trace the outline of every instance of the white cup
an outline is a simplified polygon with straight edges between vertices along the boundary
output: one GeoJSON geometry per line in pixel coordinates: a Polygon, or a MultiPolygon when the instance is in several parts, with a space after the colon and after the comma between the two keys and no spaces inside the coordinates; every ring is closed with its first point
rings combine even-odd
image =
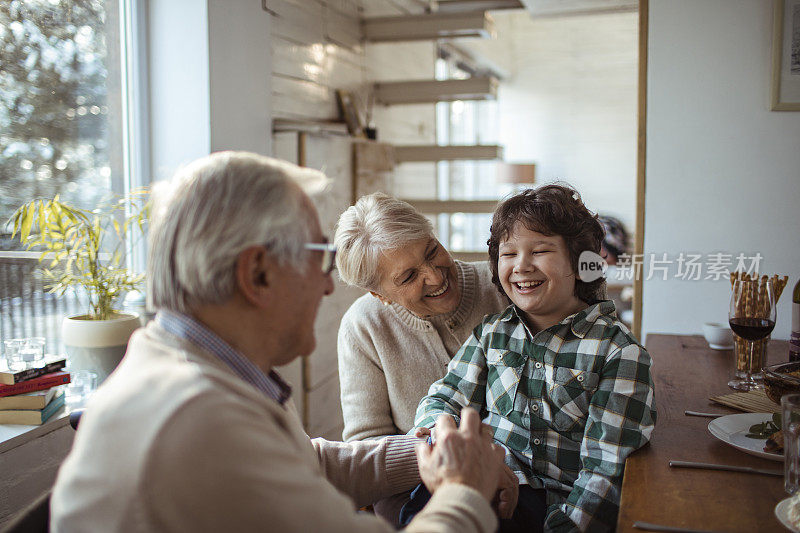
{"type": "Polygon", "coordinates": [[[710,322],[703,324],[703,334],[712,349],[731,349],[733,346],[732,330],[726,325],[710,322]]]}

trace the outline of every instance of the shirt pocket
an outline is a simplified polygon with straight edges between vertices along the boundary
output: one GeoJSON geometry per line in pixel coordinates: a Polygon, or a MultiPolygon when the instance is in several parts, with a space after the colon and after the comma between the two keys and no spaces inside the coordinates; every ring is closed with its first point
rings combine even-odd
{"type": "Polygon", "coordinates": [[[525,359],[522,355],[505,350],[488,350],[487,358],[486,406],[489,411],[507,417],[514,409],[514,404],[525,363],[525,359]]]}
{"type": "Polygon", "coordinates": [[[599,379],[599,374],[583,370],[566,367],[554,367],[553,382],[550,388],[550,397],[552,405],[552,422],[556,429],[566,432],[583,431],[588,417],[589,404],[592,396],[598,387],[599,379]]]}

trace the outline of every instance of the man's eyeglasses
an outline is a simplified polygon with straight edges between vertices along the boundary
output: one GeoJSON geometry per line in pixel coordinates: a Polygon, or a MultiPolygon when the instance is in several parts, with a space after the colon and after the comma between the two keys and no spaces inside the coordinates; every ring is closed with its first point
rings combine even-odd
{"type": "Polygon", "coordinates": [[[328,275],[335,269],[335,259],[337,248],[335,244],[331,243],[304,243],[304,249],[323,252],[321,267],[323,274],[328,275]]]}

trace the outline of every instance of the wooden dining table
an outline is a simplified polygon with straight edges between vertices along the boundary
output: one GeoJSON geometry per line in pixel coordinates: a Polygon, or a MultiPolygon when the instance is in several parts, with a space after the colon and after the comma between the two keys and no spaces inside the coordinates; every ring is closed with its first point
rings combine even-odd
{"type": "MultiPolygon", "coordinates": [[[[652,358],[657,412],[657,422],[649,444],[633,453],[626,461],[617,532],[640,532],[633,524],[638,521],[692,530],[730,532],[787,531],[773,514],[776,504],[788,496],[784,491],[783,478],[749,473],[670,467],[669,460],[678,460],[742,466],[782,471],[784,463],[750,455],[719,440],[708,431],[710,418],[684,415],[685,410],[726,414],[742,412],[711,402],[708,398],[734,392],[726,386],[733,373],[733,350],[711,350],[702,336],[650,334],[647,338],[646,347],[652,358]]],[[[788,360],[788,342],[772,340],[768,347],[767,362],[772,364],[788,360]]]]}

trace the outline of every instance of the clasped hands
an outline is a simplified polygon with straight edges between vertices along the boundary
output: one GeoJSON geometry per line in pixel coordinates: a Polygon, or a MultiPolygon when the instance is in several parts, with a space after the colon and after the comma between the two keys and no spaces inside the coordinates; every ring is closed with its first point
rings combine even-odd
{"type": "MultiPolygon", "coordinates": [[[[476,489],[488,499],[501,519],[511,518],[516,507],[519,490],[519,481],[512,471],[503,461],[506,452],[502,447],[492,442],[491,428],[482,424],[478,414],[474,409],[466,408],[461,411],[461,420],[459,428],[451,416],[443,414],[438,417],[435,425],[436,437],[436,445],[417,444],[416,451],[421,479],[431,493],[445,483],[460,483],[476,489]]],[[[419,438],[429,436],[431,432],[429,428],[416,428],[415,436],[419,438]]]]}

